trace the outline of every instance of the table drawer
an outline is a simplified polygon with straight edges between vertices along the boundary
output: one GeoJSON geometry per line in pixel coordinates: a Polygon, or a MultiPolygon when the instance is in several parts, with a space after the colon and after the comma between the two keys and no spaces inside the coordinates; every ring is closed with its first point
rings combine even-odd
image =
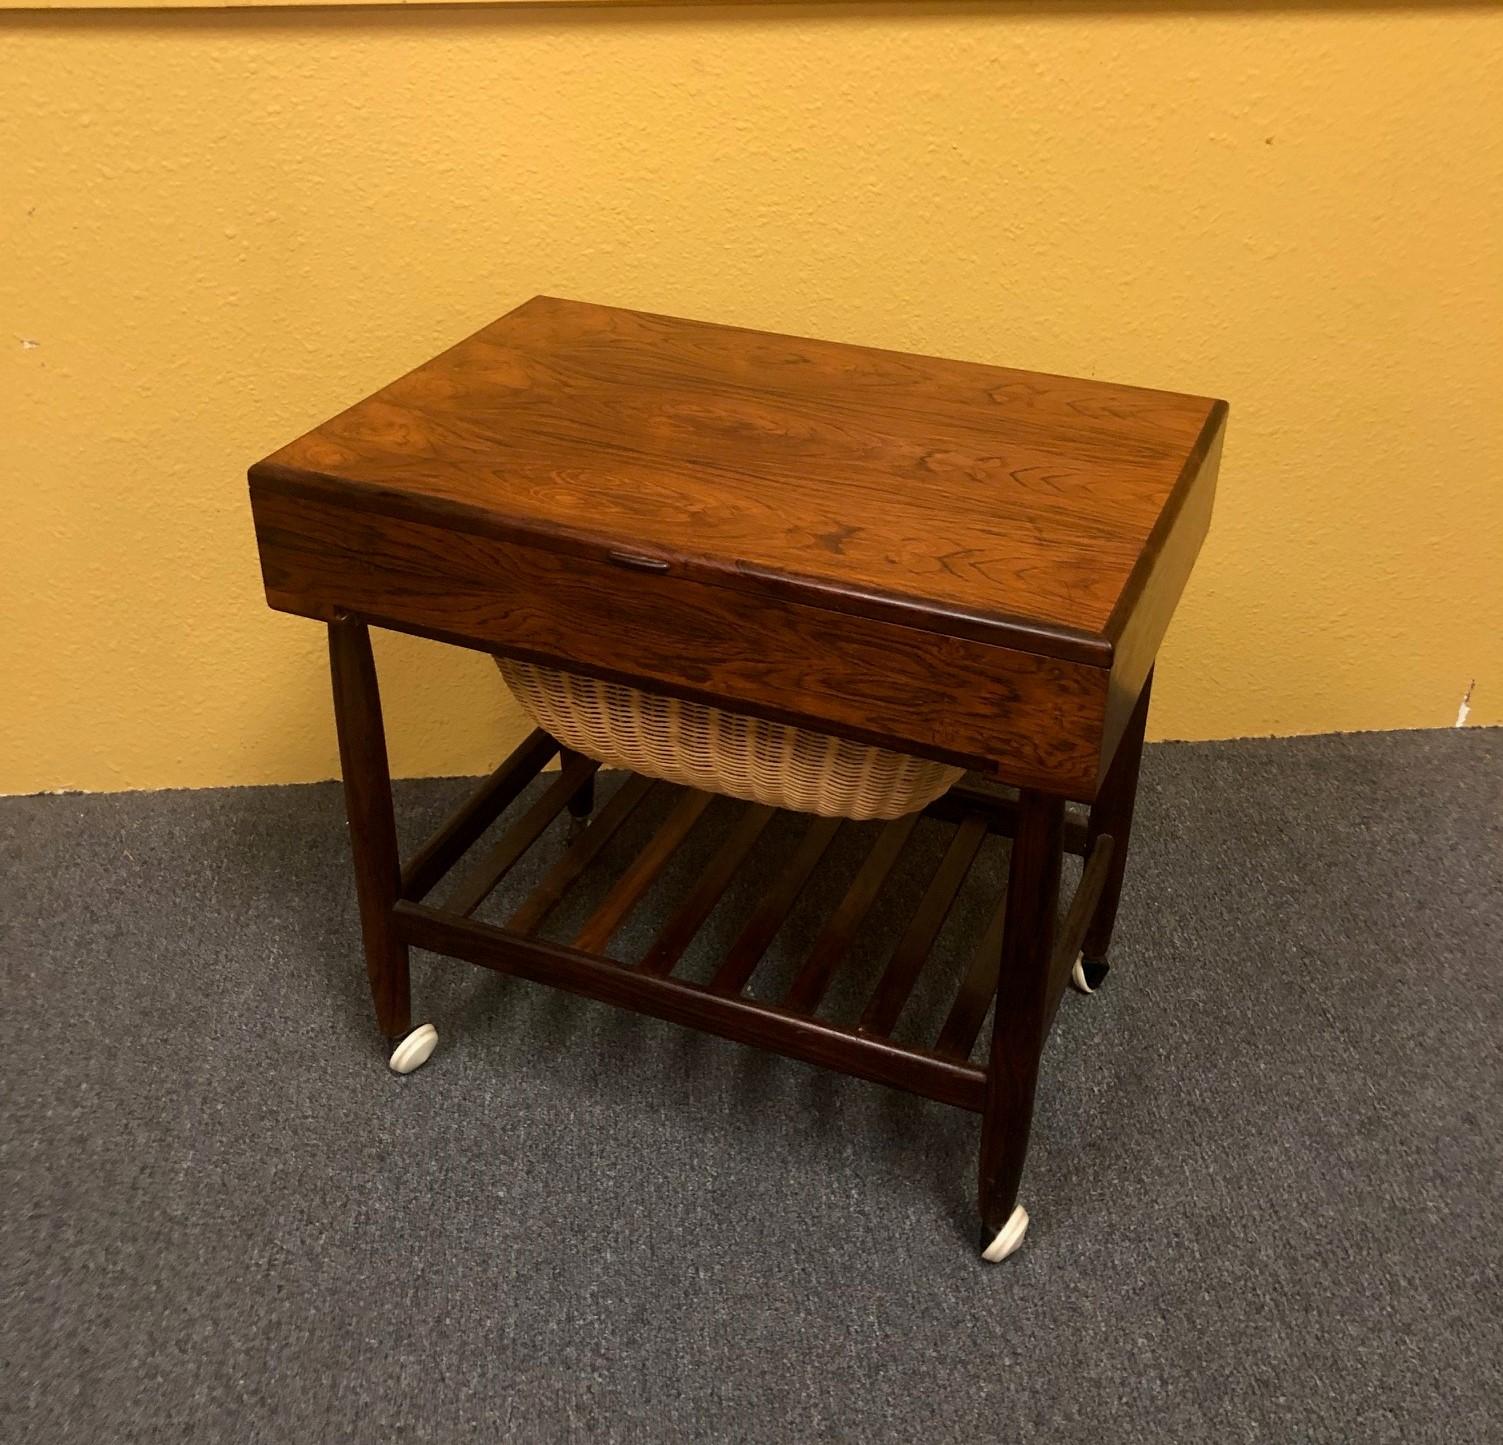
{"type": "Polygon", "coordinates": [[[1101,769],[1108,670],[691,580],[650,558],[655,570],[425,523],[253,482],[252,501],[268,602],[276,609],[326,619],[345,611],[382,625],[573,669],[984,770],[1012,782],[1092,799],[1101,769]]]}

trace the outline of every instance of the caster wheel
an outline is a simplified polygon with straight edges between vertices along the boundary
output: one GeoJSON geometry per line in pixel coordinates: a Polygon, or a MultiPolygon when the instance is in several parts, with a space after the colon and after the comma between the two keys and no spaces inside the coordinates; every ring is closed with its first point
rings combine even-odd
{"type": "Polygon", "coordinates": [[[410,1073],[423,1065],[433,1053],[438,1040],[437,1030],[430,1024],[423,1024],[414,1029],[402,1038],[390,1055],[389,1066],[393,1072],[404,1075],[410,1073]]]}
{"type": "Polygon", "coordinates": [[[1103,984],[1110,968],[1106,961],[1088,960],[1078,954],[1072,969],[1071,984],[1076,990],[1084,994],[1092,994],[1103,984]]]}
{"type": "Polygon", "coordinates": [[[988,1244],[983,1240],[982,1257],[986,1262],[995,1263],[1004,1259],[1019,1248],[1028,1229],[1029,1217],[1023,1206],[1017,1205],[1002,1228],[988,1244]]]}

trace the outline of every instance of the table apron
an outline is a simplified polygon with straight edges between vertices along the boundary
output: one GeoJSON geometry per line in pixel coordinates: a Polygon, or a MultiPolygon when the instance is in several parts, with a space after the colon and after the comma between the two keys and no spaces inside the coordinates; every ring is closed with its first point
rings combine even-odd
{"type": "Polygon", "coordinates": [[[982,770],[1004,781],[1090,801],[1102,771],[1110,672],[1106,667],[1034,654],[867,617],[737,591],[666,573],[624,570],[570,555],[301,496],[259,490],[252,497],[268,601],[275,608],[328,621],[341,613],[481,650],[519,657],[982,770]]]}

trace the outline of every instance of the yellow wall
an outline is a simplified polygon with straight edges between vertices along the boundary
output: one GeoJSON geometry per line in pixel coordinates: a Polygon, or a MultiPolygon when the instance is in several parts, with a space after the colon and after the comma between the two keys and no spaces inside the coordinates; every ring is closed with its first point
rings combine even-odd
{"type": "MultiPolygon", "coordinates": [[[[80,13],[0,16],[0,440],[4,509],[0,538],[0,791],[153,787],[324,778],[336,770],[319,628],[263,608],[244,490],[245,464],[530,294],[541,290],[745,324],[1226,396],[1234,405],[1213,536],[1166,646],[1152,730],[1177,737],[1450,725],[1473,678],[1472,723],[1503,721],[1503,67],[1503,12],[1493,9],[1038,4],[1031,5],[80,13]]],[[[517,726],[484,660],[397,638],[384,646],[396,769],[407,774],[481,770],[517,726]]]]}

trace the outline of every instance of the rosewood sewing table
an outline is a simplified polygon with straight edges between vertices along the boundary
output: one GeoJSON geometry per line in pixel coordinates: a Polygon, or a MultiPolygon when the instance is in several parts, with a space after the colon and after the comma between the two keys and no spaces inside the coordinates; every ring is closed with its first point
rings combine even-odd
{"type": "Polygon", "coordinates": [[[1227,407],[1209,399],[742,330],[539,296],[251,468],[251,498],[269,605],[327,623],[337,724],[367,968],[377,1021],[403,1071],[427,1058],[437,1034],[410,1018],[408,951],[413,945],[974,1110],[982,1114],[979,1183],[983,1254],[999,1259],[1020,1243],[1028,1216],[1017,1202],[1041,1053],[1064,987],[1101,982],[1122,885],[1154,658],[1208,526],[1227,407]],[[903,853],[912,817],[887,822],[784,997],[769,1003],[747,990],[758,964],[841,823],[812,816],[709,983],[674,978],[673,969],[755,843],[770,810],[751,804],[667,915],[643,958],[613,952],[612,939],[692,830],[706,799],[686,790],[570,941],[549,940],[540,930],[568,892],[611,854],[605,845],[653,785],[633,777],[595,810],[593,763],[535,731],[413,857],[399,861],[381,710],[367,628],[374,624],[965,766],[971,775],[925,809],[954,833],[908,925],[883,958],[852,957],[851,938],[903,853]],[[960,971],[952,1005],[926,1048],[891,1036],[981,844],[989,834],[1012,838],[1006,893],[960,971]],[[564,809],[587,820],[502,925],[472,915],[564,809]],[[867,970],[860,1016],[834,1019],[819,1011],[836,969],[867,970]],[[1083,856],[1079,888],[1060,917],[1062,852],[1083,856]],[[548,787],[506,812],[556,754],[563,767],[548,787]],[[441,907],[427,900],[463,860],[457,884],[441,907]],[[971,1060],[989,1010],[990,1042],[971,1060]]]}

